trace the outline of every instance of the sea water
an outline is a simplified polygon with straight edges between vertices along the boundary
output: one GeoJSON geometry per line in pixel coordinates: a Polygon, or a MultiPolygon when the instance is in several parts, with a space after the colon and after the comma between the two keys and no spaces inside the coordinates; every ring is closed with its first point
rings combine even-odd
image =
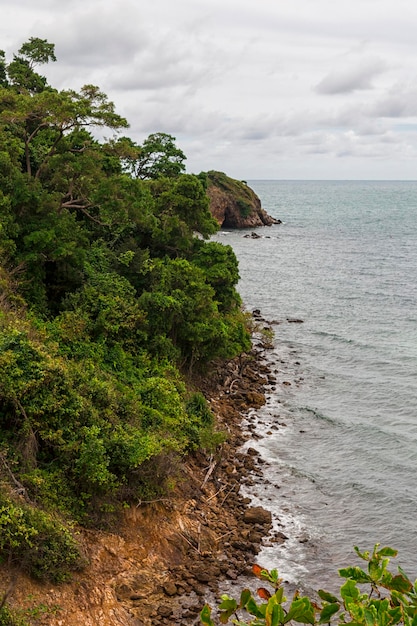
{"type": "Polygon", "coordinates": [[[241,277],[238,287],[247,309],[260,309],[264,317],[274,323],[275,345],[269,356],[278,382],[270,393],[265,407],[257,413],[261,438],[256,444],[265,460],[265,484],[251,488],[254,501],[272,509],[275,527],[288,538],[282,543],[270,543],[258,557],[266,567],[276,567],[291,582],[306,588],[337,587],[337,568],[359,563],[352,546],[371,550],[376,542],[399,549],[399,557],[392,563],[401,565],[414,580],[417,573],[417,182],[285,181],[249,181],[268,213],[284,223],[256,230],[257,239],[241,231],[221,231],[216,238],[232,246],[239,260],[241,277]]]}

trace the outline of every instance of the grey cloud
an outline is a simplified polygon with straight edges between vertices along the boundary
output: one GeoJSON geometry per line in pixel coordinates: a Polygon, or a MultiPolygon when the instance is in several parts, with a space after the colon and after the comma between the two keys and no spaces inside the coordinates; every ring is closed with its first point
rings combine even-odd
{"type": "Polygon", "coordinates": [[[417,86],[415,82],[405,84],[395,84],[392,88],[386,95],[378,100],[371,109],[371,114],[381,117],[394,118],[414,117],[417,116],[417,86]]]}
{"type": "Polygon", "coordinates": [[[142,51],[135,56],[126,68],[120,70],[109,78],[109,84],[112,89],[124,91],[147,90],[157,90],[162,89],[166,92],[171,88],[177,86],[197,86],[203,79],[201,68],[186,54],[169,48],[156,50],[152,48],[142,51]]]}
{"type": "Polygon", "coordinates": [[[386,69],[386,65],[380,58],[369,58],[363,59],[359,59],[354,63],[336,68],[328,74],[316,85],[315,90],[317,93],[329,95],[350,93],[359,90],[372,89],[372,79],[381,73],[386,69]]]}
{"type": "Polygon", "coordinates": [[[133,8],[127,14],[120,12],[118,8],[108,9],[102,8],[98,11],[90,8],[86,10],[80,5],[78,11],[67,11],[45,25],[44,29],[48,34],[48,39],[56,44],[56,53],[60,64],[65,64],[76,67],[82,67],[85,72],[90,68],[96,69],[124,63],[128,66],[136,52],[147,45],[148,36],[146,30],[140,26],[136,12],[133,8]]]}

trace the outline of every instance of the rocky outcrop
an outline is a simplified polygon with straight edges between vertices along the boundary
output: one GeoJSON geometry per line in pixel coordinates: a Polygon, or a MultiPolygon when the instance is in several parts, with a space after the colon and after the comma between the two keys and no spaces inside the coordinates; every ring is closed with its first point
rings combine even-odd
{"type": "Polygon", "coordinates": [[[207,175],[208,182],[207,193],[210,200],[210,211],[221,227],[228,228],[253,228],[261,226],[269,226],[273,224],[281,223],[281,221],[270,216],[261,206],[261,202],[259,198],[255,193],[245,182],[236,180],[226,176],[223,172],[209,171],[207,175]]]}

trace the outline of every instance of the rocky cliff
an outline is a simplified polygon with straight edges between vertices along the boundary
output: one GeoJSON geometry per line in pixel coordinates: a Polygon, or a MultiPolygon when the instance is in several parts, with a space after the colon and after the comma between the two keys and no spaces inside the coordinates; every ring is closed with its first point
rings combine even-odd
{"type": "Polygon", "coordinates": [[[210,201],[210,211],[221,227],[228,228],[253,228],[261,226],[269,226],[273,224],[280,223],[280,221],[270,216],[261,206],[261,202],[259,198],[251,188],[244,182],[233,179],[221,172],[213,171],[207,172],[207,180],[208,184],[207,191],[210,201]]]}

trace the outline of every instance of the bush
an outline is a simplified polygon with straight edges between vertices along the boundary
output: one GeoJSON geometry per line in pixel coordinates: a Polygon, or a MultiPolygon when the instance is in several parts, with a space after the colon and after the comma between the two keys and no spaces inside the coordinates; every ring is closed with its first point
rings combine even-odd
{"type": "MultiPolygon", "coordinates": [[[[352,626],[394,626],[398,624],[406,626],[417,626],[417,581],[413,584],[399,566],[397,574],[393,575],[388,569],[389,559],[397,555],[397,551],[388,547],[380,549],[377,543],[372,553],[366,552],[362,553],[355,547],[356,554],[368,564],[366,571],[358,566],[339,569],[339,575],[346,580],[340,590],[340,598],[323,590],[318,591],[320,603],[305,596],[301,598],[297,591],[289,602],[284,595],[284,589],[277,570],[266,570],[255,564],[253,571],[258,578],[270,584],[272,591],[260,586],[256,594],[263,600],[259,603],[248,589],[243,590],[238,601],[226,595],[221,596],[222,601],[219,605],[219,620],[221,624],[233,623],[239,626],[284,626],[284,624],[298,623],[315,625],[324,624],[344,624],[348,623],[352,626]],[[361,589],[359,585],[365,585],[365,590],[361,589]]],[[[211,616],[211,608],[206,605],[200,615],[201,623],[207,626],[216,626],[211,616]]]]}
{"type": "Polygon", "coordinates": [[[0,626],[29,626],[29,624],[24,618],[20,616],[6,605],[3,605],[0,609],[0,626]]]}
{"type": "Polygon", "coordinates": [[[72,529],[64,524],[59,518],[28,504],[24,504],[0,493],[0,556],[4,559],[8,559],[24,569],[30,575],[40,580],[48,580],[54,582],[61,582],[67,579],[70,571],[81,569],[86,563],[79,545],[74,536],[72,529]]]}
{"type": "Polygon", "coordinates": [[[189,442],[188,446],[190,450],[203,449],[212,452],[224,441],[226,436],[224,432],[215,431],[214,426],[214,416],[204,396],[201,392],[193,392],[190,396],[186,403],[186,407],[188,418],[185,427],[185,432],[189,442]]]}

